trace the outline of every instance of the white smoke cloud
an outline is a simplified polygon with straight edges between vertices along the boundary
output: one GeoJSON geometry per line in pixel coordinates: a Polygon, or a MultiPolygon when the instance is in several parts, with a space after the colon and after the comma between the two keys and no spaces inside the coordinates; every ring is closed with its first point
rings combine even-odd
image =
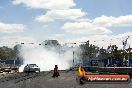
{"type": "Polygon", "coordinates": [[[24,61],[24,65],[22,65],[22,67],[20,67],[20,69],[21,71],[24,66],[25,65],[28,64],[36,64],[40,67],[41,71],[46,71],[53,70],[54,66],[54,65],[58,65],[59,69],[60,70],[64,70],[70,68],[71,65],[72,67],[72,51],[68,51],[63,54],[61,52],[60,56],[59,54],[56,50],[56,52],[50,51],[41,46],[32,46],[32,47],[27,45],[23,45],[21,49],[20,50],[20,54],[22,57],[24,61]]]}

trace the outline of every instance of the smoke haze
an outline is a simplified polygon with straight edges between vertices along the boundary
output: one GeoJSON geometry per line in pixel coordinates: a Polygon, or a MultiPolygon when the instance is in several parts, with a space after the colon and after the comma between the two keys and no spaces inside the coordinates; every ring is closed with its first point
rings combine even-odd
{"type": "Polygon", "coordinates": [[[64,53],[59,55],[60,54],[56,51],[52,51],[44,48],[45,47],[39,46],[34,46],[22,45],[21,49],[20,50],[20,54],[23,59],[24,63],[25,64],[21,66],[19,70],[22,71],[25,65],[28,64],[36,64],[40,67],[41,71],[46,71],[53,70],[54,66],[54,65],[58,65],[59,70],[64,70],[70,68],[70,66],[72,66],[73,51],[72,50],[68,50],[64,53]]]}

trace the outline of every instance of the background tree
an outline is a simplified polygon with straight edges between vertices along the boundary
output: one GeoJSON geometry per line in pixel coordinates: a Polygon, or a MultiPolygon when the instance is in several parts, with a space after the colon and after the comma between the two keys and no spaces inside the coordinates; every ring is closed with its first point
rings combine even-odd
{"type": "Polygon", "coordinates": [[[15,51],[11,48],[9,48],[5,46],[1,47],[0,48],[0,60],[10,60],[15,58],[16,56],[16,55],[15,51]]]}

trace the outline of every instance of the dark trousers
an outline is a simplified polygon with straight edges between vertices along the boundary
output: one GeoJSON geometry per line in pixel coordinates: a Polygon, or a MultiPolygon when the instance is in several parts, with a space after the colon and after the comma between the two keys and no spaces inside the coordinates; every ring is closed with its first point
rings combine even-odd
{"type": "Polygon", "coordinates": [[[52,77],[56,77],[60,76],[59,73],[60,72],[54,72],[52,77]]]}

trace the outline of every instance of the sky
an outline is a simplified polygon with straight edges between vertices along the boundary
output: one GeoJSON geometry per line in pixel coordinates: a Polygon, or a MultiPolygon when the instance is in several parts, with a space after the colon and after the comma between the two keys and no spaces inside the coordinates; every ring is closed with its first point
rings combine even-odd
{"type": "Polygon", "coordinates": [[[75,42],[79,44],[81,44],[81,42],[85,42],[90,39],[90,43],[94,44],[100,47],[106,47],[111,44],[115,44],[119,46],[121,49],[122,45],[122,41],[126,39],[129,35],[128,43],[127,46],[130,46],[132,43],[132,0],[0,0],[0,46],[11,46],[17,43],[25,42],[27,44],[32,42],[39,43],[43,42],[44,40],[55,39],[62,43],[70,43],[75,42]]]}

